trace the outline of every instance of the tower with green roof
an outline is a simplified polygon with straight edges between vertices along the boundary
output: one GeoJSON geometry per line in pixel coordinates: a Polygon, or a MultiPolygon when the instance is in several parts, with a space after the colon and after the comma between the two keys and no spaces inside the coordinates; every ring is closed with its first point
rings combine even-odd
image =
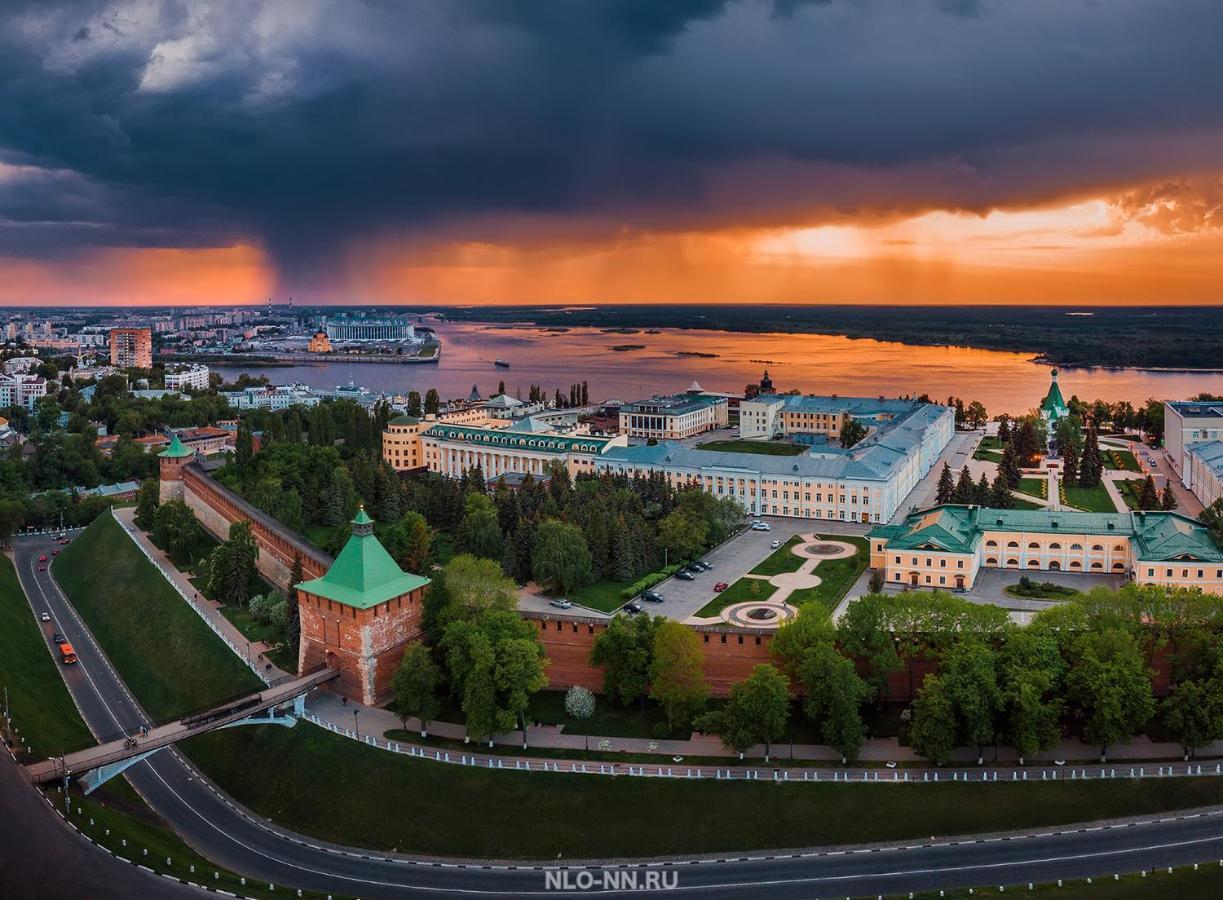
{"type": "Polygon", "coordinates": [[[419,637],[423,597],[430,579],[403,571],[374,535],[374,522],[361,507],[352,521],[352,534],[324,576],[296,584],[301,626],[299,672],[304,673],[323,665],[341,670],[341,677],[334,683],[342,694],[365,704],[379,704],[390,698],[390,680],[408,644],[419,637]]]}
{"type": "Polygon", "coordinates": [[[183,489],[181,469],[194,459],[195,453],[183,445],[177,433],[173,433],[172,441],[167,449],[159,453],[159,498],[162,503],[172,499],[183,499],[183,489]]]}
{"type": "Polygon", "coordinates": [[[1040,406],[1040,412],[1042,417],[1046,422],[1051,432],[1054,425],[1061,419],[1069,415],[1069,409],[1063,398],[1057,379],[1058,375],[1057,369],[1052,369],[1051,374],[1051,383],[1047,393],[1040,406]]]}

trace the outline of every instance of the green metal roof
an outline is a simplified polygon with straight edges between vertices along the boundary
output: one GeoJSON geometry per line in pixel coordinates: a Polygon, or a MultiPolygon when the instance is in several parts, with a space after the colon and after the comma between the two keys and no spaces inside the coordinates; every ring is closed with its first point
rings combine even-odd
{"type": "Polygon", "coordinates": [[[194,451],[187,449],[182,443],[177,433],[174,433],[170,446],[165,450],[158,454],[159,457],[178,458],[188,457],[194,455],[194,451]]]}
{"type": "Polygon", "coordinates": [[[388,424],[401,425],[409,425],[418,424],[419,420],[418,418],[407,414],[403,414],[392,418],[388,422],[388,424]]]}
{"type": "Polygon", "coordinates": [[[1057,369],[1052,370],[1052,381],[1049,389],[1041,405],[1041,409],[1049,412],[1058,414],[1059,416],[1068,412],[1068,408],[1064,400],[1057,381],[1057,369]]]}
{"type": "Polygon", "coordinates": [[[373,533],[373,521],[361,508],[352,522],[354,532],[324,576],[295,585],[302,590],[359,609],[367,609],[429,584],[430,579],[403,571],[384,548],[373,533]]]}
{"type": "Polygon", "coordinates": [[[1156,511],[1109,514],[1061,510],[1014,510],[947,504],[914,512],[905,518],[903,524],[878,526],[868,536],[886,538],[888,549],[939,549],[951,552],[971,552],[984,531],[1027,533],[1115,535],[1135,540],[1136,558],[1141,561],[1159,561],[1181,559],[1223,563],[1223,549],[1216,545],[1201,522],[1175,512],[1156,511]]]}

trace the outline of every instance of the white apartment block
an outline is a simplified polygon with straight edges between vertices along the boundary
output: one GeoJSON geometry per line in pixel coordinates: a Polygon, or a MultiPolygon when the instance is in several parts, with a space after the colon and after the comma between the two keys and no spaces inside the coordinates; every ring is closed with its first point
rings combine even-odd
{"type": "Polygon", "coordinates": [[[0,378],[0,408],[6,408],[12,406],[21,406],[32,411],[39,400],[46,395],[47,389],[46,381],[40,376],[28,374],[2,374],[0,378]]]}
{"type": "Polygon", "coordinates": [[[704,394],[696,384],[685,394],[658,397],[624,404],[619,408],[619,426],[621,434],[636,438],[663,440],[680,440],[715,429],[724,427],[728,424],[729,407],[727,397],[704,394]]]}
{"type": "Polygon", "coordinates": [[[286,386],[248,387],[240,391],[221,392],[231,407],[238,409],[262,409],[281,410],[296,405],[311,407],[318,405],[322,399],[308,389],[298,385],[286,386]]]}
{"type": "Polygon", "coordinates": [[[205,365],[196,364],[167,369],[165,377],[165,385],[166,389],[183,390],[206,390],[209,386],[210,369],[205,365]]]}

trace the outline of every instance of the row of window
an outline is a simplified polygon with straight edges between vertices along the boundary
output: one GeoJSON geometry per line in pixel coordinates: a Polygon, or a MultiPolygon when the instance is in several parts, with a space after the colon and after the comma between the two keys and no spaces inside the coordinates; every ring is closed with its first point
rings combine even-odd
{"type": "MultiPolygon", "coordinates": [[[[1181,568],[1179,577],[1184,578],[1189,578],[1191,569],[1185,568],[1181,568]]],[[[1196,569],[1196,579],[1203,579],[1206,577],[1204,569],[1196,569]]],[[[1171,568],[1166,568],[1164,577],[1169,578],[1174,578],[1174,570],[1171,568]]],[[[1214,579],[1223,579],[1223,569],[1217,569],[1214,574],[1214,579]]],[[[1147,577],[1151,578],[1155,577],[1155,570],[1152,566],[1147,569],[1147,577]]]]}
{"type": "MultiPolygon", "coordinates": [[[[1047,550],[1063,550],[1062,544],[1058,542],[1048,544],[1047,550]]],[[[1083,544],[1073,543],[1068,547],[1072,551],[1083,551],[1083,544]]],[[[1041,544],[1036,541],[1030,541],[1027,546],[1028,550],[1041,548],[1041,544]]],[[[1112,547],[1114,552],[1123,553],[1127,549],[1121,544],[1117,544],[1112,547]]],[[[1104,552],[1104,547],[1099,544],[1093,544],[1090,552],[1104,552]]],[[[1016,541],[1010,541],[1005,545],[1009,549],[1017,549],[1021,545],[1016,541]]],[[[990,540],[984,545],[988,548],[996,548],[1000,545],[994,540],[990,540]]]]}

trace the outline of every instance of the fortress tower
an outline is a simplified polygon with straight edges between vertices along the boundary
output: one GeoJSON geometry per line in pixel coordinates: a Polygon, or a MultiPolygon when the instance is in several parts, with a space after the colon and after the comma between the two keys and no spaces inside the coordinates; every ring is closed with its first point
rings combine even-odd
{"type": "Polygon", "coordinates": [[[183,499],[183,489],[181,469],[193,459],[195,454],[182,444],[177,434],[174,435],[170,446],[159,454],[159,500],[163,503],[171,499],[183,499]]]}

